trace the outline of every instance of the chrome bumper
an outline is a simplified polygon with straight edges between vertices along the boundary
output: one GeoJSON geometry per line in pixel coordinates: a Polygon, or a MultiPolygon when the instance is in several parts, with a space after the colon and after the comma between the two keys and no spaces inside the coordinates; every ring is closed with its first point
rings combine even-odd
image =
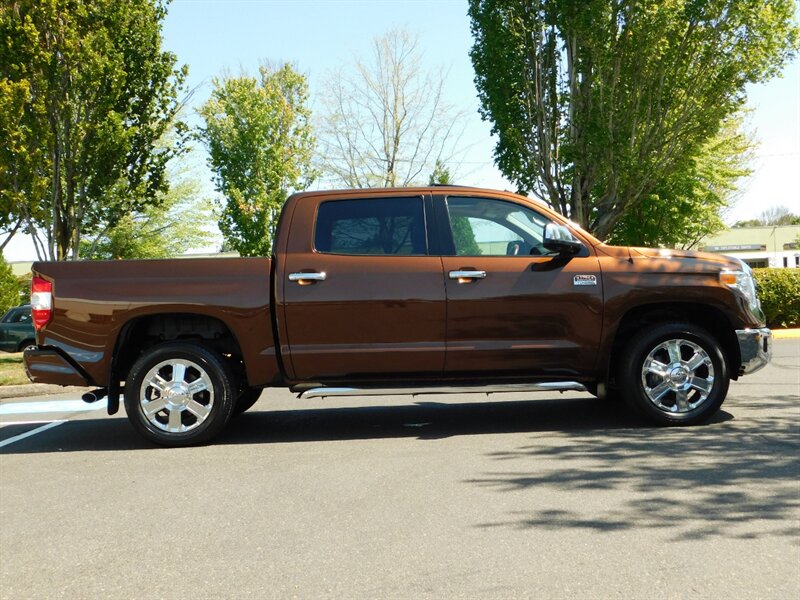
{"type": "Polygon", "coordinates": [[[736,331],[740,349],[741,362],[740,375],[749,374],[757,371],[764,367],[771,359],[772,347],[772,333],[770,329],[766,328],[760,328],[756,329],[745,329],[736,331]]]}

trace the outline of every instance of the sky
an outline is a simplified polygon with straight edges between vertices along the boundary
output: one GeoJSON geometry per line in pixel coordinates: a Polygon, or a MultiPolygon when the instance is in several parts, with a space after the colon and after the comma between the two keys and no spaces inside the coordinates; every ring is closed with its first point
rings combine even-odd
{"type": "MultiPolygon", "coordinates": [[[[354,56],[367,56],[372,38],[399,26],[418,36],[425,67],[448,69],[445,101],[466,111],[465,130],[460,142],[465,150],[457,175],[457,183],[500,189],[514,189],[494,166],[492,158],[494,144],[489,123],[480,121],[473,72],[468,53],[472,43],[466,0],[172,0],[164,26],[164,47],[177,55],[179,63],[189,65],[188,86],[195,90],[189,108],[196,108],[209,97],[212,79],[226,71],[255,73],[260,61],[290,62],[309,78],[313,112],[322,80],[328,72],[351,63],[354,56]]],[[[740,197],[725,219],[730,223],[755,216],[772,205],[783,205],[800,213],[800,59],[796,59],[784,69],[783,78],[748,87],[749,125],[760,145],[751,166],[754,175],[740,183],[740,197]]],[[[3,252],[9,261],[35,260],[35,252],[30,241],[18,235],[3,252]]],[[[211,173],[205,166],[202,151],[197,150],[195,172],[212,194],[211,173]]],[[[192,114],[191,122],[199,123],[192,114]]]]}

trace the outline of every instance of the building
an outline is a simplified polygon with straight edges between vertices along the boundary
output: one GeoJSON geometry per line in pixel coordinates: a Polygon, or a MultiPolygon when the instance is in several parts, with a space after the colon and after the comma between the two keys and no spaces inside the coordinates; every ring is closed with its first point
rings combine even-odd
{"type": "Polygon", "coordinates": [[[727,230],[703,240],[699,245],[700,250],[733,256],[741,259],[753,268],[800,268],[800,225],[791,225],[787,226],[765,226],[734,228],[727,230]]]}

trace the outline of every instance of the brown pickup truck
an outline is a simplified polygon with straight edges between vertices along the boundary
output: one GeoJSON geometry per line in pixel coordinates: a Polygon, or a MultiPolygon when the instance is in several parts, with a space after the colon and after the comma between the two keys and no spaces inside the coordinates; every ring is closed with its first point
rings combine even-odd
{"type": "Polygon", "coordinates": [[[108,413],[116,413],[122,395],[130,422],[146,439],[175,447],[207,441],[220,432],[231,417],[251,407],[264,387],[287,387],[302,397],[417,393],[587,390],[600,397],[617,396],[655,422],[666,425],[699,423],[717,413],[731,381],[768,363],[772,346],[749,267],[735,259],[714,254],[608,246],[535,201],[510,193],[471,188],[435,187],[311,192],[295,194],[286,202],[278,225],[272,258],[37,263],[33,265],[32,303],[37,345],[25,350],[25,366],[31,381],[101,388],[85,396],[87,401],[108,397],[108,413]]]}

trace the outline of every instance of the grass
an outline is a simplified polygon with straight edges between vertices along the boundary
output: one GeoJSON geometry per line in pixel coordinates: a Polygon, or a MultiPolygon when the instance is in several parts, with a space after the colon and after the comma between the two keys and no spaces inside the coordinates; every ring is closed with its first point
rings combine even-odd
{"type": "Polygon", "coordinates": [[[22,384],[31,383],[25,374],[22,359],[22,353],[15,353],[13,354],[0,354],[0,386],[22,384]]]}

